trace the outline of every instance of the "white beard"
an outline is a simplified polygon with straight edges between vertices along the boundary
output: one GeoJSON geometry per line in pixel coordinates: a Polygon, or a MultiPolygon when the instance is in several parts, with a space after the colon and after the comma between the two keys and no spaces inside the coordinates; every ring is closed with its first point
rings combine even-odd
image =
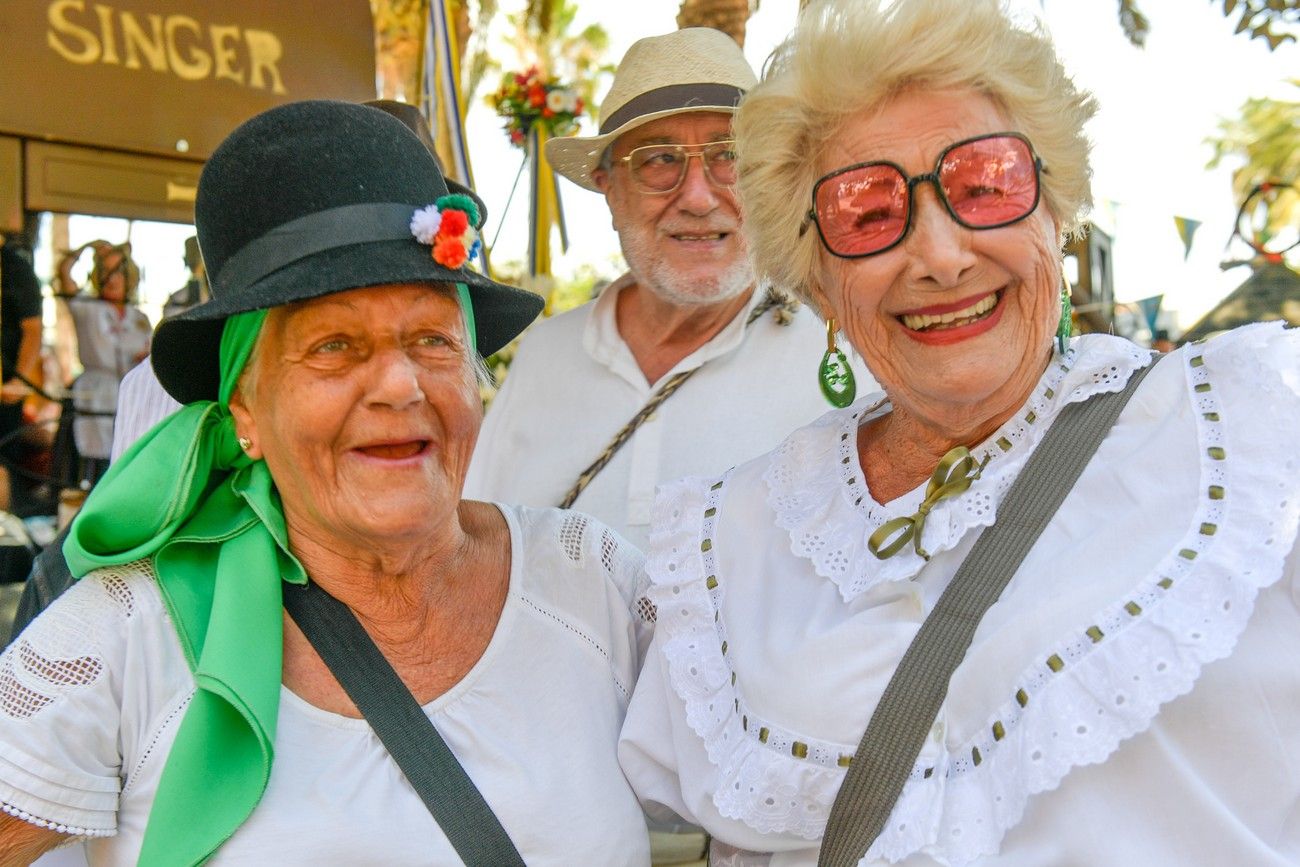
{"type": "Polygon", "coordinates": [[[620,245],[630,270],[639,285],[663,300],[678,306],[710,305],[737,298],[755,283],[755,273],[747,256],[739,255],[726,265],[703,278],[678,273],[671,262],[647,252],[650,245],[644,242],[642,232],[620,232],[620,245]]]}

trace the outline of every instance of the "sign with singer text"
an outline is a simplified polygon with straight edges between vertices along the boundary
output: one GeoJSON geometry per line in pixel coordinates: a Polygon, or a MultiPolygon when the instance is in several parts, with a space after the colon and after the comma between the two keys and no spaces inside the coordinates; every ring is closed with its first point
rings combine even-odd
{"type": "Polygon", "coordinates": [[[358,101],[375,98],[374,30],[368,0],[333,0],[323,3],[282,0],[106,0],[3,0],[0,4],[0,132],[25,138],[203,160],[238,123],[274,105],[302,99],[327,98],[358,101]]]}

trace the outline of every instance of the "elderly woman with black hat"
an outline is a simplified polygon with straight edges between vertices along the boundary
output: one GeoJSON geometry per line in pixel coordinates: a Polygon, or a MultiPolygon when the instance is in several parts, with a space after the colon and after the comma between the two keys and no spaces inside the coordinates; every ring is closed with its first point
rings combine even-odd
{"type": "Polygon", "coordinates": [[[0,848],[0,863],[22,863],[70,838],[85,838],[91,864],[302,863],[622,864],[648,861],[644,821],[613,754],[638,656],[631,606],[639,560],[615,535],[583,515],[462,501],[461,485],[480,422],[478,359],[505,344],[537,315],[542,301],[469,270],[479,218],[472,196],[451,195],[430,154],[399,121],[371,107],[308,101],[274,109],[244,124],[222,144],[203,171],[196,208],[197,233],[212,276],[212,300],[159,326],[152,361],[163,386],[184,406],[130,449],[98,485],[73,527],[65,552],[80,581],[27,628],[0,659],[0,848]]]}
{"type": "MultiPolygon", "coordinates": [[[[712,478],[684,480],[661,490],[647,563],[658,621],[619,745],[624,768],[642,799],[696,821],[714,836],[714,865],[856,865],[1279,865],[1300,863],[1300,482],[1300,333],[1273,323],[1250,326],[1162,357],[1109,334],[1073,336],[1060,250],[1089,200],[1087,122],[1097,105],[1071,81],[1042,29],[1011,17],[1000,0],[822,0],[809,6],[737,113],[739,188],[760,269],[819,309],[831,334],[858,349],[882,387],[796,432],[770,454],[712,478]]],[[[824,382],[836,375],[834,344],[821,361],[824,382]]]]}

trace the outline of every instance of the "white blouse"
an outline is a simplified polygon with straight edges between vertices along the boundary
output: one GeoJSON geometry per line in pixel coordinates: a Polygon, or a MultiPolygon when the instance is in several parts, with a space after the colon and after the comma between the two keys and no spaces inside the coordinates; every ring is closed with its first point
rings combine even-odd
{"type": "MultiPolygon", "coordinates": [[[[889,821],[861,864],[1101,865],[1296,864],[1300,858],[1300,495],[1300,332],[1260,324],[1184,349],[1161,361],[1140,387],[1063,505],[981,623],[889,821]]],[[[968,491],[933,508],[923,532],[928,564],[910,548],[884,562],[867,552],[866,540],[883,522],[916,511],[925,486],[883,505],[872,500],[857,462],[856,431],[870,416],[889,411],[872,396],[794,433],[775,452],[714,479],[686,479],[661,490],[647,563],[658,626],[620,739],[620,763],[648,809],[667,808],[709,830],[726,864],[813,865],[844,770],[898,661],[1056,415],[1068,404],[1121,388],[1150,355],[1118,337],[1083,336],[1049,366],[1026,407],[972,452],[989,464],[968,491]]]]}
{"type": "MultiPolygon", "coordinates": [[[[617,764],[614,748],[637,667],[636,624],[631,609],[641,568],[640,554],[599,523],[579,513],[501,506],[510,528],[512,552],[509,593],[498,624],[483,657],[455,687],[424,708],[500,820],[528,865],[642,865],[650,862],[644,816],[617,764]]],[[[147,561],[120,568],[97,570],[64,594],[0,656],[0,809],[34,823],[85,838],[90,865],[134,865],[168,751],[195,687],[147,561]]],[[[322,711],[282,688],[272,772],[265,795],[249,819],[208,863],[450,865],[462,862],[365,721],[322,711]]]]}
{"type": "Polygon", "coordinates": [[[74,421],[74,435],[78,449],[83,457],[104,459],[109,457],[113,434],[113,414],[117,406],[119,384],[125,374],[135,366],[139,357],[148,351],[153,328],[143,312],[129,304],[120,317],[112,304],[87,296],[73,296],[67,300],[77,335],[79,359],[84,370],[73,385],[74,404],[78,412],[87,414],[77,416],[74,421]]]}

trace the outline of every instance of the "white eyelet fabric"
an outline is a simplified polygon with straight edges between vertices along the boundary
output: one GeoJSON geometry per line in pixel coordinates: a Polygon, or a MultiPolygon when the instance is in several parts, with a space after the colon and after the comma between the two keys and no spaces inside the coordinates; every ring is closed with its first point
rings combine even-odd
{"type": "MultiPolygon", "coordinates": [[[[496,628],[483,654],[462,680],[423,708],[483,794],[529,865],[649,863],[644,816],[617,763],[616,742],[637,671],[643,627],[634,611],[643,570],[640,552],[594,518],[559,510],[500,506],[510,534],[511,582],[496,628]]],[[[80,580],[27,627],[0,660],[0,809],[29,823],[82,838],[90,865],[135,865],[166,760],[196,688],[149,562],[95,571],[80,580]]],[[[365,720],[328,713],[282,687],[270,781],[257,807],[208,864],[355,864],[416,865],[459,863],[450,844],[365,720]]]]}
{"type": "MultiPolygon", "coordinates": [[[[790,534],[790,551],[811,561],[818,574],[834,582],[847,602],[879,582],[907,580],[915,576],[927,562],[910,545],[884,562],[872,556],[865,545],[873,532],[893,518],[914,514],[926,492],[924,485],[888,503],[879,505],[869,492],[858,461],[856,432],[863,423],[888,411],[888,405],[874,406],[880,395],[865,397],[853,406],[831,412],[817,422],[792,434],[774,451],[764,477],[768,487],[768,501],[780,526],[790,534]],[[826,466],[835,466],[837,473],[825,473],[826,466]]],[[[1134,370],[1146,365],[1151,353],[1127,342],[1089,334],[1075,339],[1064,356],[1053,359],[1027,404],[972,453],[978,463],[988,459],[980,478],[962,495],[936,504],[924,526],[922,545],[931,554],[952,549],[970,529],[992,525],[997,508],[1055,415],[1064,407],[1098,394],[1121,390],[1134,370]]]]}
{"type": "MultiPolygon", "coordinates": [[[[1292,653],[1300,653],[1300,559],[1295,549],[1300,512],[1300,333],[1262,324],[1236,331],[1165,358],[1141,388],[1058,514],[981,625],[886,827],[862,864],[1001,864],[1082,863],[1221,863],[1213,853],[1259,848],[1252,863],[1289,863],[1300,850],[1291,814],[1300,783],[1286,768],[1300,760],[1300,729],[1300,688],[1292,653]],[[1127,807],[1117,790],[1160,805],[1156,817],[1127,807]],[[1279,806],[1254,803],[1261,784],[1279,806]],[[1109,838],[1102,823],[1125,830],[1109,838]]],[[[793,459],[786,447],[715,480],[688,479],[662,488],[647,566],[659,624],[619,748],[625,770],[643,799],[665,804],[740,851],[787,854],[782,864],[813,864],[829,810],[874,704],[915,631],[984,526],[959,499],[914,581],[879,578],[864,541],[872,526],[846,501],[836,431],[857,429],[850,409],[793,435],[788,442],[825,442],[820,458],[793,459]],[[781,464],[783,486],[801,477],[836,500],[823,512],[853,517],[854,561],[835,571],[790,541],[791,486],[756,505],[781,464]]],[[[982,483],[1011,479],[1052,420],[1066,404],[1119,387],[1147,354],[1114,337],[1077,338],[1068,370],[1048,370],[1033,400],[1052,388],[1031,433],[990,463],[982,483]]]]}

